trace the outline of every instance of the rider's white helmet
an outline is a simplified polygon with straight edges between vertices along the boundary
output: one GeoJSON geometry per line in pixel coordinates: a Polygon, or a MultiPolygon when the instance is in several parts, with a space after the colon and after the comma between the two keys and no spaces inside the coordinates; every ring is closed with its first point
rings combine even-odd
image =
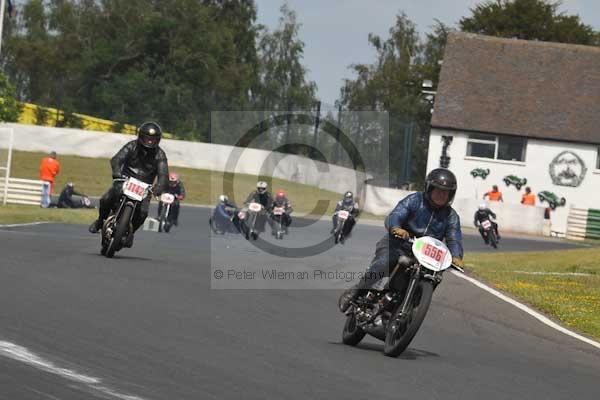
{"type": "Polygon", "coordinates": [[[268,186],[266,182],[264,181],[259,181],[256,186],[257,190],[262,193],[263,192],[265,192],[268,186]]]}
{"type": "Polygon", "coordinates": [[[487,208],[487,204],[485,203],[481,203],[478,208],[481,211],[485,210],[487,208]]]}
{"type": "Polygon", "coordinates": [[[228,201],[228,196],[227,196],[223,194],[219,196],[219,201],[222,203],[224,203],[228,201]]]}

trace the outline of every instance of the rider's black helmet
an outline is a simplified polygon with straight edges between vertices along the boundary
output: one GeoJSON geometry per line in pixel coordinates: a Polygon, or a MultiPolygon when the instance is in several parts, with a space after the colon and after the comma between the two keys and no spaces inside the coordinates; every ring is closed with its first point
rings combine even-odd
{"type": "Polygon", "coordinates": [[[151,149],[157,148],[161,139],[162,135],[162,129],[157,123],[153,122],[145,122],[139,126],[137,130],[138,140],[139,143],[146,148],[151,149]]]}
{"type": "Polygon", "coordinates": [[[354,202],[353,195],[354,194],[350,191],[348,191],[344,194],[343,203],[346,204],[350,204],[354,202]]]}
{"type": "Polygon", "coordinates": [[[431,198],[431,193],[435,187],[436,188],[449,191],[448,199],[444,207],[452,204],[457,190],[457,181],[455,175],[450,170],[443,168],[438,168],[433,170],[427,175],[425,183],[425,196],[430,205],[434,204],[431,198]]]}

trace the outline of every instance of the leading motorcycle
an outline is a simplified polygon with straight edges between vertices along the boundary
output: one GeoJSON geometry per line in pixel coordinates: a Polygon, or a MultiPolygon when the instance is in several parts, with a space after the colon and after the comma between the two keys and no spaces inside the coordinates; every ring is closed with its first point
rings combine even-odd
{"type": "Polygon", "coordinates": [[[464,272],[460,267],[452,265],[452,255],[444,243],[432,237],[424,236],[417,239],[407,239],[412,243],[409,267],[404,272],[399,262],[390,275],[389,279],[385,278],[379,281],[376,289],[367,291],[356,300],[352,302],[346,313],[347,317],[343,330],[342,339],[345,344],[355,346],[368,334],[384,342],[384,355],[392,357],[397,357],[406,349],[416,334],[427,314],[435,288],[441,283],[444,270],[452,267],[464,272]]]}
{"type": "Polygon", "coordinates": [[[129,235],[133,233],[132,220],[136,210],[145,198],[152,195],[151,185],[131,177],[114,180],[118,182],[123,181],[122,192],[119,200],[111,211],[108,217],[103,223],[101,237],[101,254],[108,258],[112,258],[116,252],[122,249],[129,235]]]}

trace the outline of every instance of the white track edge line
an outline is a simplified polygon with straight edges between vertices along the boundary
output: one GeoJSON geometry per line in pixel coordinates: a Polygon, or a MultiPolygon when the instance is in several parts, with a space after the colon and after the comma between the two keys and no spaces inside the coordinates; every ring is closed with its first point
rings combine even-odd
{"type": "Polygon", "coordinates": [[[554,322],[545,316],[525,305],[509,297],[477,280],[459,272],[452,270],[452,273],[457,276],[468,281],[478,287],[486,291],[521,310],[548,326],[564,334],[579,340],[597,348],[600,349],[600,343],[589,338],[585,337],[570,330],[554,322]]]}
{"type": "Polygon", "coordinates": [[[50,221],[40,221],[36,222],[25,223],[15,224],[0,224],[0,228],[6,228],[17,227],[30,226],[53,223],[50,221]]]}

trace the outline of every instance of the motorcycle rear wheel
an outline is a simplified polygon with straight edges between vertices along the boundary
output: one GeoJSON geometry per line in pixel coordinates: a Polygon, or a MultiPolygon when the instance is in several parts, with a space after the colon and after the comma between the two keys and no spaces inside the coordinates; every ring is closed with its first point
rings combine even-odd
{"type": "Polygon", "coordinates": [[[115,223],[114,231],[107,248],[105,256],[108,258],[112,258],[117,250],[119,249],[122,242],[129,229],[129,223],[131,219],[133,208],[130,206],[125,206],[119,218],[115,223]]]}
{"type": "Polygon", "coordinates": [[[397,357],[404,352],[416,334],[427,314],[431,301],[434,288],[431,281],[422,280],[418,282],[414,295],[413,295],[412,306],[407,315],[403,316],[398,315],[401,311],[401,304],[397,305],[390,319],[386,328],[386,335],[384,349],[384,355],[391,357],[397,357]]]}

